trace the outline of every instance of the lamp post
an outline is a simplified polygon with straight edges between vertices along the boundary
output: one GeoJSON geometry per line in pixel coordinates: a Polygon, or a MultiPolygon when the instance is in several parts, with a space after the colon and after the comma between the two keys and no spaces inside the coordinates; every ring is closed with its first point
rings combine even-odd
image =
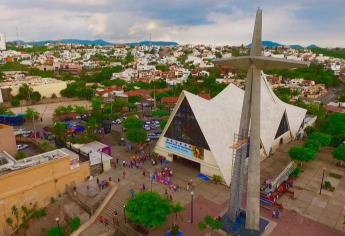
{"type": "Polygon", "coordinates": [[[125,211],[126,205],[123,206],[123,210],[125,225],[127,223],[126,216],[126,212],[125,211]]]}
{"type": "Polygon", "coordinates": [[[104,172],[103,160],[102,155],[102,149],[100,152],[101,156],[99,157],[101,157],[101,161],[102,173],[104,172]]]}
{"type": "Polygon", "coordinates": [[[194,196],[194,192],[193,191],[189,194],[191,194],[191,214],[190,219],[191,217],[190,221],[192,225],[193,223],[193,204],[194,196]]]}
{"type": "Polygon", "coordinates": [[[325,172],[326,168],[323,168],[323,171],[322,176],[320,189],[319,193],[321,196],[322,187],[323,185],[325,172]]]}
{"type": "Polygon", "coordinates": [[[152,192],[153,176],[153,173],[150,173],[150,191],[152,192]]]}
{"type": "Polygon", "coordinates": [[[61,236],[60,228],[59,223],[59,217],[56,217],[55,220],[57,224],[58,229],[58,233],[60,233],[57,235],[61,236]]]}

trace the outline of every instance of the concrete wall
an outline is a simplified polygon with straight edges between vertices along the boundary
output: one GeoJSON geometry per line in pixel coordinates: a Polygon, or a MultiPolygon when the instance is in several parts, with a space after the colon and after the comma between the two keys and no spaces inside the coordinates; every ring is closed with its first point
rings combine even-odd
{"type": "MultiPolygon", "coordinates": [[[[4,151],[3,150],[10,154],[10,155],[15,156],[17,152],[16,146],[16,142],[13,127],[1,124],[0,125],[0,151],[4,151]]],[[[0,192],[1,194],[1,189],[0,192]]]]}
{"type": "Polygon", "coordinates": [[[173,154],[180,156],[188,160],[200,163],[200,173],[212,177],[213,175],[217,175],[222,176],[222,175],[213,155],[211,151],[204,149],[204,159],[202,160],[185,156],[184,156],[179,153],[175,153],[165,148],[165,142],[166,138],[164,137],[157,142],[154,151],[163,156],[169,161],[173,161],[173,157],[172,159],[173,154]]]}
{"type": "Polygon", "coordinates": [[[37,203],[39,208],[45,206],[50,202],[51,197],[54,197],[65,192],[66,186],[70,184],[84,181],[89,174],[89,163],[85,162],[80,164],[79,168],[71,170],[70,165],[70,157],[66,156],[66,157],[32,167],[10,172],[10,173],[0,176],[0,235],[5,235],[5,231],[9,232],[9,227],[5,221],[7,217],[13,217],[10,210],[14,204],[19,209],[24,205],[28,207],[33,204],[37,203]]]}
{"type": "MultiPolygon", "coordinates": [[[[60,92],[62,90],[66,88],[67,87],[67,83],[64,81],[60,81],[56,83],[51,83],[36,85],[30,85],[31,88],[35,91],[39,92],[42,96],[43,97],[50,98],[54,93],[57,97],[61,97],[60,92]]],[[[14,86],[13,85],[11,94],[15,97],[18,93],[19,89],[20,86],[14,86]]]]}

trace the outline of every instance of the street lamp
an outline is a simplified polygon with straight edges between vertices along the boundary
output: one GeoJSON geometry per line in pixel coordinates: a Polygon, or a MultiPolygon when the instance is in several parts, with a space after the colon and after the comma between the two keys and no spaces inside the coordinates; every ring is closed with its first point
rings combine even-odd
{"type": "Polygon", "coordinates": [[[58,230],[58,231],[59,234],[57,235],[61,236],[60,228],[59,223],[59,219],[60,221],[59,217],[56,217],[55,220],[57,224],[58,230]]]}
{"type": "Polygon", "coordinates": [[[191,194],[191,214],[190,219],[191,217],[190,221],[192,225],[193,223],[193,204],[194,196],[194,192],[193,191],[189,194],[191,194]]]}
{"type": "Polygon", "coordinates": [[[150,173],[150,191],[152,192],[153,176],[153,173],[150,173]]]}
{"type": "Polygon", "coordinates": [[[126,216],[126,212],[125,211],[126,205],[123,206],[123,210],[125,225],[127,223],[126,216]]]}
{"type": "Polygon", "coordinates": [[[323,168],[323,172],[322,176],[320,189],[319,193],[321,196],[322,187],[323,185],[325,172],[326,168],[323,168]]]}

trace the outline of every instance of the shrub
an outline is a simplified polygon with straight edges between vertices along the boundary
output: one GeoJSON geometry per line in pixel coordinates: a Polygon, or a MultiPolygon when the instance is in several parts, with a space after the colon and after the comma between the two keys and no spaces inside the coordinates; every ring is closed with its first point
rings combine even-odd
{"type": "Polygon", "coordinates": [[[81,223],[80,224],[80,219],[79,217],[76,217],[72,218],[69,222],[69,228],[72,232],[78,229],[79,228],[81,223]]]}
{"type": "Polygon", "coordinates": [[[43,217],[47,215],[46,210],[45,208],[41,208],[36,210],[35,210],[32,215],[32,218],[38,219],[43,217]]]}
{"type": "Polygon", "coordinates": [[[319,141],[315,139],[309,139],[311,140],[307,139],[309,140],[304,144],[304,147],[312,149],[316,151],[319,151],[321,145],[319,141]]]}
{"type": "Polygon", "coordinates": [[[316,131],[316,129],[314,127],[310,126],[309,126],[305,128],[305,132],[306,132],[308,136],[312,134],[312,133],[316,131]]]}
{"type": "Polygon", "coordinates": [[[64,228],[59,227],[55,226],[57,227],[53,227],[49,229],[46,235],[47,236],[66,236],[66,234],[64,230],[62,229],[64,228]]]}
{"type": "Polygon", "coordinates": [[[20,100],[17,98],[12,98],[11,101],[11,105],[15,107],[19,106],[20,104],[20,100]]]}
{"type": "Polygon", "coordinates": [[[218,175],[213,175],[212,177],[212,181],[217,184],[221,183],[222,181],[222,177],[218,175]]]}
{"type": "Polygon", "coordinates": [[[301,172],[301,168],[299,167],[297,167],[291,172],[290,177],[296,178],[296,177],[300,176],[301,172]]]}
{"type": "Polygon", "coordinates": [[[20,151],[18,151],[16,155],[16,159],[19,160],[24,159],[26,156],[24,152],[20,151]]]}
{"type": "Polygon", "coordinates": [[[331,136],[327,134],[319,132],[313,132],[308,138],[308,140],[315,140],[319,142],[321,146],[328,146],[331,142],[331,136]]]}

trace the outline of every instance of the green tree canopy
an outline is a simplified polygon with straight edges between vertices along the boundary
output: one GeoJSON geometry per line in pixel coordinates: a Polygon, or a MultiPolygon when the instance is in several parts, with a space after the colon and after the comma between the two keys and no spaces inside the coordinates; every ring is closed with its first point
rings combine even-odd
{"type": "Polygon", "coordinates": [[[123,123],[123,127],[127,129],[138,129],[142,128],[142,121],[138,118],[135,116],[130,116],[132,117],[128,117],[123,123]]]}
{"type": "Polygon", "coordinates": [[[289,150],[289,154],[292,159],[299,162],[301,165],[302,163],[303,162],[308,162],[315,159],[316,151],[313,149],[312,149],[305,147],[293,147],[289,150]]]}
{"type": "Polygon", "coordinates": [[[206,216],[198,225],[198,228],[202,231],[207,230],[205,229],[212,230],[218,230],[222,228],[222,223],[221,221],[210,216],[206,216]]]}
{"type": "Polygon", "coordinates": [[[173,207],[171,202],[165,198],[164,198],[155,192],[146,192],[142,193],[135,194],[135,197],[130,199],[127,203],[125,209],[126,215],[130,220],[134,224],[143,226],[149,228],[154,228],[162,225],[167,221],[167,216],[173,212],[173,207]]]}
{"type": "Polygon", "coordinates": [[[38,118],[40,114],[40,113],[36,111],[32,108],[27,108],[24,114],[25,118],[29,120],[35,119],[39,119],[38,118]]]}
{"type": "Polygon", "coordinates": [[[327,134],[319,132],[314,132],[308,136],[308,140],[315,140],[320,143],[321,146],[328,146],[331,142],[331,136],[327,134]]]}
{"type": "Polygon", "coordinates": [[[147,132],[142,128],[131,128],[133,129],[128,129],[126,132],[126,137],[130,142],[137,143],[142,143],[146,141],[147,137],[147,132]]]}
{"type": "Polygon", "coordinates": [[[76,105],[74,108],[74,110],[79,116],[84,115],[88,112],[87,111],[85,107],[84,106],[80,106],[76,105]]]}
{"type": "Polygon", "coordinates": [[[155,109],[157,110],[153,110],[151,113],[152,116],[161,117],[170,115],[169,114],[169,112],[165,110],[159,109],[155,109]]]}
{"type": "Polygon", "coordinates": [[[342,144],[340,145],[333,150],[332,154],[335,159],[339,161],[344,162],[345,160],[345,144],[342,144]]]}
{"type": "Polygon", "coordinates": [[[52,131],[55,136],[63,140],[65,139],[65,135],[67,131],[67,125],[64,123],[60,122],[56,122],[53,127],[52,131]]]}
{"type": "Polygon", "coordinates": [[[61,115],[69,114],[70,113],[74,111],[73,107],[70,105],[66,106],[59,106],[55,109],[54,114],[58,116],[61,115]]]}

